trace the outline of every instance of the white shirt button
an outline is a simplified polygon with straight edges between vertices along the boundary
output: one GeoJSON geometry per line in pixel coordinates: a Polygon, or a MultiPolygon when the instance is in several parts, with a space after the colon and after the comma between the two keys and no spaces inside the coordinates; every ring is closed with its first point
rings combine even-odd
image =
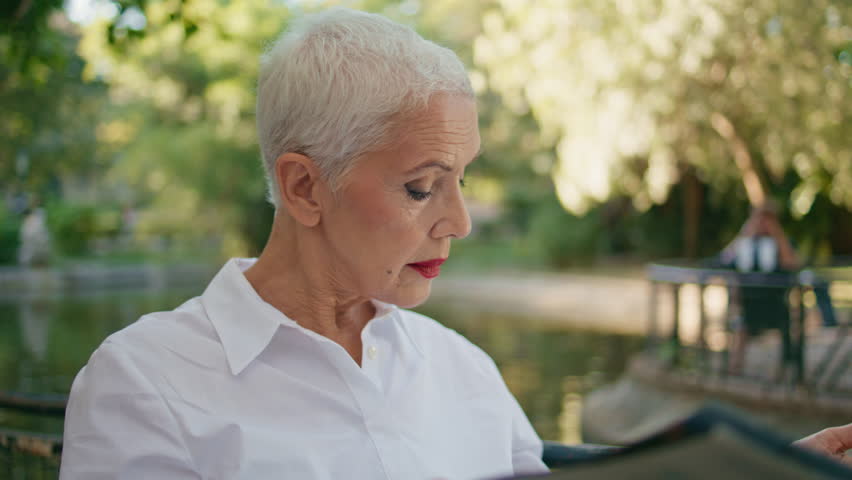
{"type": "Polygon", "coordinates": [[[378,349],[374,346],[369,346],[367,350],[367,355],[370,360],[371,360],[375,359],[378,353],[378,349]]]}

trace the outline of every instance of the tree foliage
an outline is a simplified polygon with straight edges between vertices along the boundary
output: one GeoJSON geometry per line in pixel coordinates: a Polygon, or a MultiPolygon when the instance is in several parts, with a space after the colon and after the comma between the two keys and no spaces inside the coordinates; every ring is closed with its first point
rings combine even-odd
{"type": "MultiPolygon", "coordinates": [[[[3,114],[0,118],[0,179],[5,194],[15,196],[27,191],[46,195],[57,193],[63,176],[80,178],[96,174],[105,167],[97,153],[98,143],[94,126],[106,103],[106,86],[101,82],[83,82],[81,75],[85,62],[75,53],[77,41],[68,22],[57,16],[52,22],[53,26],[36,32],[22,27],[11,28],[0,35],[0,55],[4,60],[0,65],[0,103],[3,107],[3,114]]],[[[30,28],[37,28],[36,20],[31,20],[30,28]]]]}
{"type": "Polygon", "coordinates": [[[62,5],[62,0],[46,0],[42,1],[24,0],[12,0],[0,3],[0,57],[10,69],[21,70],[27,70],[32,59],[52,56],[49,48],[45,49],[54,39],[44,37],[50,37],[51,30],[48,26],[51,14],[55,13],[62,5]]]}
{"type": "Polygon", "coordinates": [[[283,27],[290,13],[286,7],[265,1],[224,3],[213,0],[147,2],[142,9],[126,11],[130,19],[106,19],[85,28],[80,50],[87,61],[86,78],[108,81],[115,112],[101,121],[102,139],[117,151],[109,179],[128,185],[135,194],[134,202],[146,207],[139,226],[146,233],[189,233],[198,237],[223,237],[228,253],[255,253],[262,246],[271,221],[271,210],[265,201],[265,186],[257,147],[254,124],[254,94],[260,53],[283,27]]]}
{"type": "Polygon", "coordinates": [[[577,214],[616,195],[629,195],[640,211],[665,201],[672,186],[689,170],[717,191],[732,192],[751,172],[770,194],[785,187],[788,173],[796,177],[792,192],[775,192],[788,199],[794,216],[807,215],[817,195],[825,195],[835,204],[852,210],[852,150],[848,133],[852,120],[852,9],[846,1],[819,0],[812,2],[772,0],[673,0],[598,2],[587,0],[545,0],[534,2],[504,0],[483,16],[483,32],[475,44],[475,63],[487,73],[489,86],[501,94],[519,116],[531,111],[541,127],[544,138],[557,148],[558,160],[552,174],[562,205],[577,214]]]}

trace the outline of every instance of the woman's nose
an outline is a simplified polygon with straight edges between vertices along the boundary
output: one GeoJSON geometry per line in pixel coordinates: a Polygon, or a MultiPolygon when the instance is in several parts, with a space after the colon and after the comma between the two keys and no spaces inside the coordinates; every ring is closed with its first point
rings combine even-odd
{"type": "Polygon", "coordinates": [[[456,189],[447,199],[444,205],[442,205],[442,211],[438,221],[433,227],[432,231],[433,237],[438,238],[448,237],[463,238],[467,237],[471,231],[471,220],[465,202],[463,195],[460,189],[456,189]]]}

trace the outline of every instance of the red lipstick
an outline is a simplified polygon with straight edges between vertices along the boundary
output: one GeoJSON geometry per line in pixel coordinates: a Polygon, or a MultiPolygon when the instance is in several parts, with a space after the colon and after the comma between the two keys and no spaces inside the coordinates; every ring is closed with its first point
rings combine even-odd
{"type": "Polygon", "coordinates": [[[446,260],[446,258],[438,258],[426,261],[408,264],[408,266],[417,271],[424,277],[429,279],[437,277],[440,273],[440,267],[446,260]]]}

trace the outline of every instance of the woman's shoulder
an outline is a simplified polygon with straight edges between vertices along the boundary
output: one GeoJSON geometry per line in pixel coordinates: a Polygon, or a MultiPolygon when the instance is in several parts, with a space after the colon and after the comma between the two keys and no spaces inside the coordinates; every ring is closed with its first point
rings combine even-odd
{"type": "Polygon", "coordinates": [[[196,336],[205,336],[206,330],[213,330],[204,327],[210,323],[205,321],[206,317],[198,296],[186,302],[173,310],[152,312],[142,315],[138,320],[115,332],[106,338],[104,344],[109,343],[128,348],[141,348],[148,349],[186,341],[196,336]]]}
{"type": "Polygon", "coordinates": [[[160,376],[170,369],[172,362],[183,357],[197,357],[199,362],[205,356],[196,354],[198,350],[215,341],[215,332],[207,319],[197,297],[189,300],[174,310],[148,313],[142,316],[136,321],[108,336],[92,354],[86,366],[99,365],[103,368],[109,368],[116,363],[121,362],[147,375],[160,376]]]}

